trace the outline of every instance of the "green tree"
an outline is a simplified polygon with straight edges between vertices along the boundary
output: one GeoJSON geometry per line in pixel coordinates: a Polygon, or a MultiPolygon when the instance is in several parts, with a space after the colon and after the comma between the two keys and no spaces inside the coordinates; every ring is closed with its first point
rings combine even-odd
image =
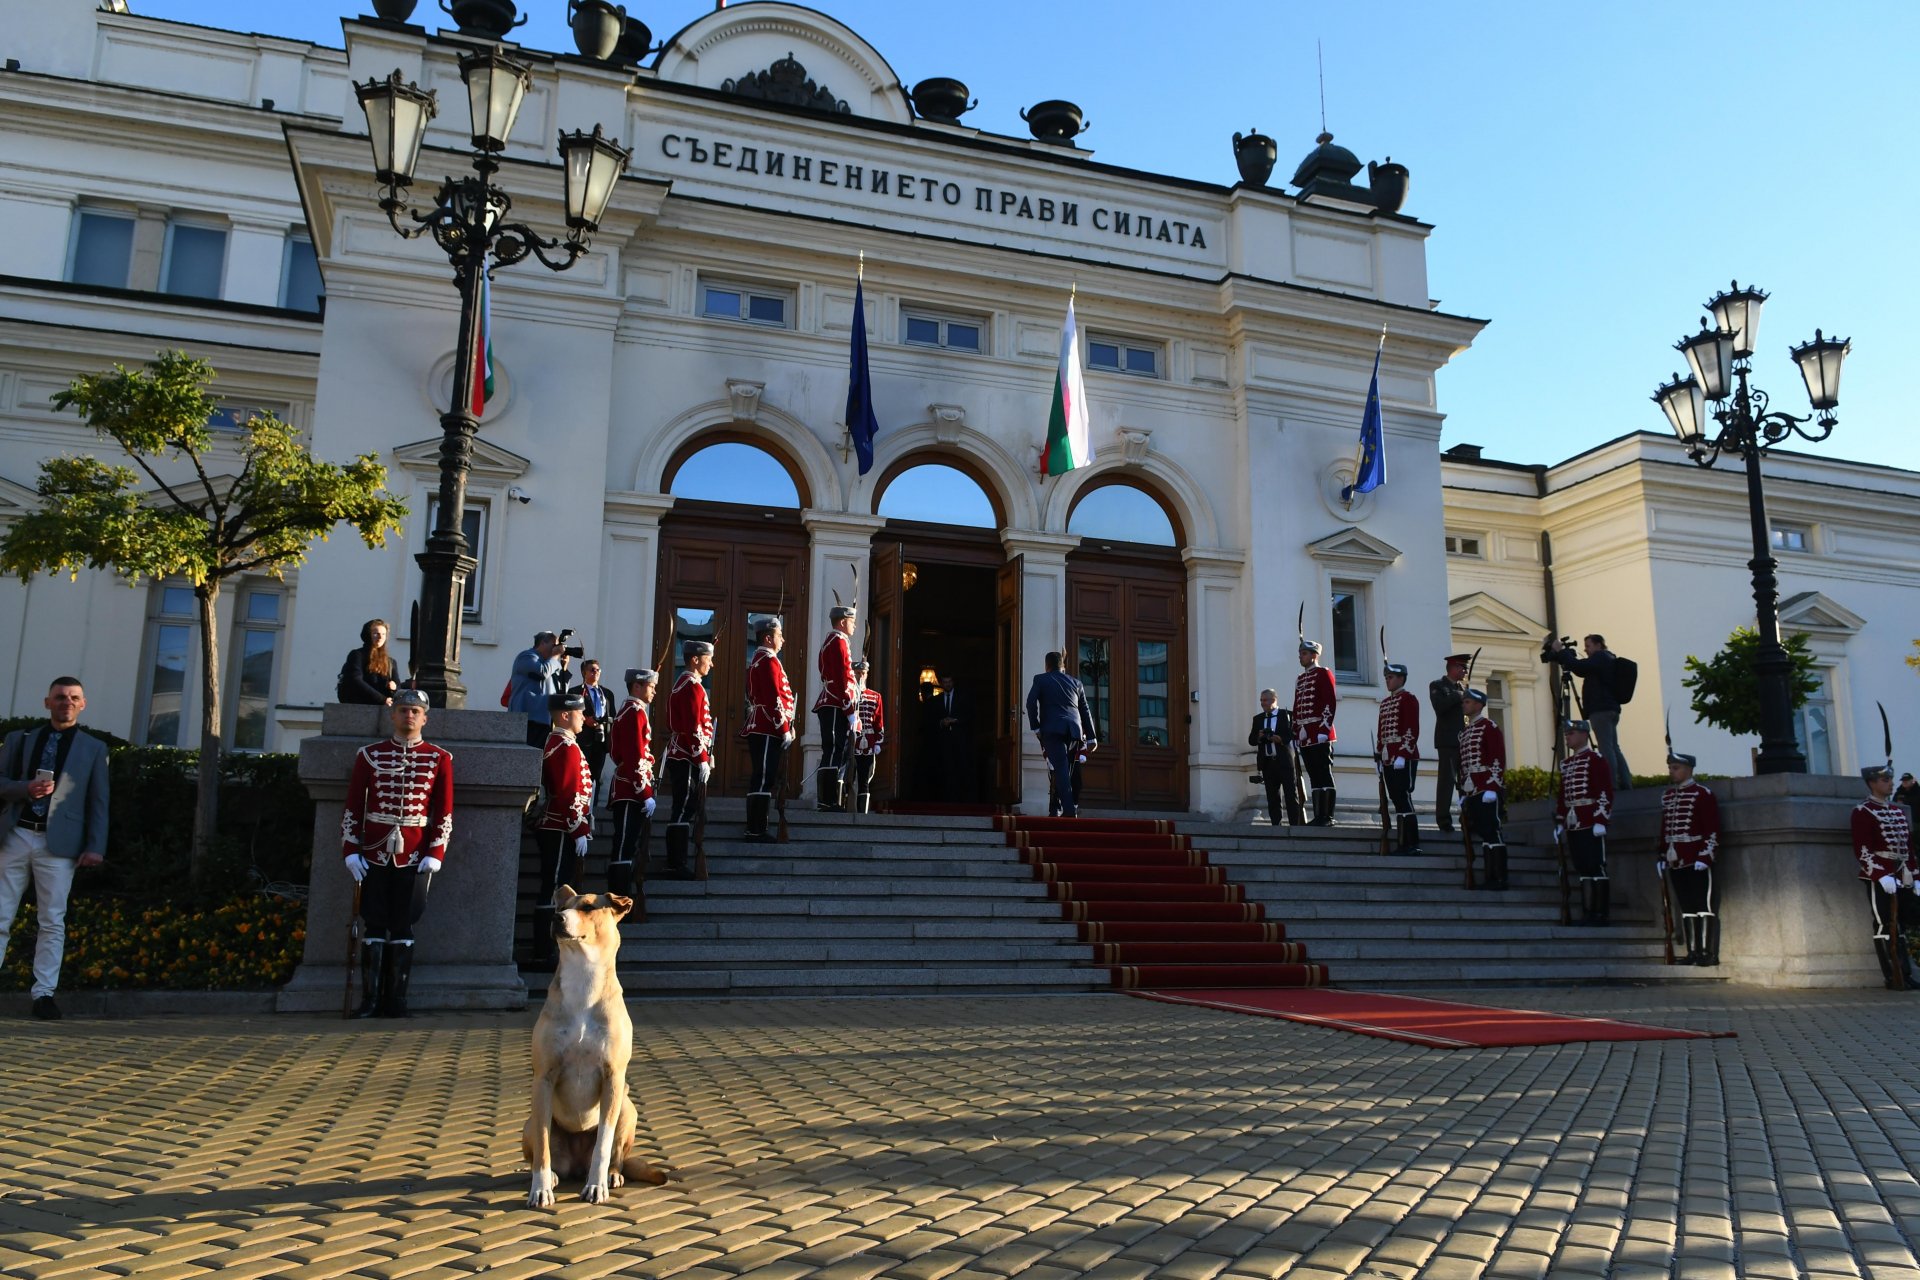
{"type": "MultiPolygon", "coordinates": [[[[1758,684],[1753,665],[1761,640],[1755,627],[1736,627],[1722,650],[1707,662],[1691,655],[1686,658],[1682,685],[1691,691],[1691,708],[1697,720],[1739,735],[1752,735],[1760,733],[1758,684]]],[[[1791,664],[1789,679],[1792,707],[1797,710],[1821,685],[1804,634],[1792,634],[1782,640],[1791,664]]]]}
{"type": "Polygon", "coordinates": [[[1920,639],[1916,639],[1911,642],[1916,653],[1908,655],[1904,660],[1908,666],[1920,673],[1920,639]]]}
{"type": "Polygon", "coordinates": [[[17,521],[0,542],[0,571],[28,581],[37,573],[64,573],[75,579],[82,568],[110,571],[134,586],[147,579],[183,578],[192,585],[198,608],[202,683],[200,750],[192,848],[194,876],[202,877],[217,827],[222,723],[216,609],[224,581],[247,572],[273,576],[303,562],[311,544],[344,522],[370,547],[380,547],[408,513],[404,501],[386,490],[386,469],[369,453],[343,466],[315,459],[300,434],[271,414],[251,416],[233,437],[209,429],[216,403],[207,389],[216,376],[209,362],[165,350],[141,372],[123,367],[83,376],[52,398],[56,408],[78,412],[99,435],[115,442],[135,466],[113,465],[90,456],[60,456],[43,461],[37,486],[41,506],[17,521]]]}

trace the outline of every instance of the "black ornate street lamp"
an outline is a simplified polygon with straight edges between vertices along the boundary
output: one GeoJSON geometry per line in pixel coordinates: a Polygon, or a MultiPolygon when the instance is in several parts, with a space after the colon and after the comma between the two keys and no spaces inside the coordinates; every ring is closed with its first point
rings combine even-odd
{"type": "Polygon", "coordinates": [[[558,144],[564,174],[567,234],[564,241],[542,238],[524,223],[506,221],[512,199],[491,181],[532,77],[530,69],[492,47],[471,52],[458,61],[471,113],[472,174],[444,180],[429,211],[415,212],[407,198],[426,129],[438,109],[434,93],[401,81],[401,72],[354,87],[369,127],[376,177],[383,187],[380,204],[398,234],[409,239],[429,233],[451,261],[461,304],[451,405],[441,419],[440,480],[434,526],[417,561],[422,570],[422,594],[413,645],[420,656],[417,681],[435,706],[463,707],[467,693],[459,678],[459,628],[465,579],[477,567],[462,529],[466,484],[481,410],[475,374],[485,355],[480,342],[482,283],[497,269],[533,256],[554,272],[568,269],[587,251],[631,152],[595,129],[560,134],[558,144]]]}
{"type": "Polygon", "coordinates": [[[1685,355],[1693,373],[1684,378],[1676,373],[1654,396],[1692,460],[1701,467],[1713,467],[1722,452],[1738,452],[1745,461],[1753,550],[1750,566],[1760,641],[1754,664],[1758,685],[1762,742],[1756,767],[1758,773],[1805,773],[1808,768],[1794,729],[1790,658],[1781,643],[1778,620],[1778,586],[1760,467],[1761,454],[1793,435],[1815,443],[1828,437],[1835,426],[1841,368],[1851,340],[1826,338],[1818,329],[1813,340],[1789,350],[1800,369],[1815,415],[1799,417],[1770,409],[1767,393],[1749,384],[1749,369],[1766,292],[1734,283],[1707,303],[1714,320],[1702,320],[1701,331],[1674,344],[1685,355]],[[1712,438],[1706,434],[1707,402],[1715,404],[1710,416],[1720,429],[1712,438]]]}

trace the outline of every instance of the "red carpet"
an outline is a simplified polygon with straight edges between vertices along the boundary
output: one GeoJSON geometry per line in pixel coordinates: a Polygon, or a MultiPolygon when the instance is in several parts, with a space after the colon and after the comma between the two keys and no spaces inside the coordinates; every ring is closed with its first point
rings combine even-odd
{"type": "Polygon", "coordinates": [[[1167,820],[1000,818],[995,823],[1078,928],[1082,940],[1093,945],[1097,962],[1109,968],[1114,988],[1258,988],[1323,986],[1328,980],[1326,967],[1309,962],[1304,944],[1285,941],[1285,925],[1267,921],[1262,905],[1245,902],[1245,891],[1167,820]]]}
{"type": "Polygon", "coordinates": [[[1167,1002],[1284,1019],[1436,1048],[1511,1047],[1583,1042],[1729,1037],[1732,1032],[1704,1032],[1569,1015],[1472,1005],[1408,996],[1329,990],[1188,989],[1179,991],[1133,990],[1131,994],[1167,1002]]]}

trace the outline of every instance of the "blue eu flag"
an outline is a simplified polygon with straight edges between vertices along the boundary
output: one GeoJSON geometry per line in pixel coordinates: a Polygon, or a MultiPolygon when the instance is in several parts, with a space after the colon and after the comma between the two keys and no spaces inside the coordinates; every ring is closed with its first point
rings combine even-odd
{"type": "Polygon", "coordinates": [[[873,441],[879,427],[872,404],[867,338],[864,314],[863,283],[857,283],[852,325],[849,390],[845,415],[845,421],[859,460],[859,473],[865,475],[874,463],[873,441]]]}
{"type": "Polygon", "coordinates": [[[1383,426],[1378,381],[1380,354],[1378,349],[1360,431],[1359,454],[1354,483],[1343,488],[1341,496],[1343,503],[1351,504],[1355,495],[1368,492],[1382,485],[1386,479],[1383,426]]]}

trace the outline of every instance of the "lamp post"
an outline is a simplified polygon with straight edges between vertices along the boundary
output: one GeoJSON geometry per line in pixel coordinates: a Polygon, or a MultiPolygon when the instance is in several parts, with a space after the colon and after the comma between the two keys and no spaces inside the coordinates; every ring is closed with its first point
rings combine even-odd
{"type": "Polygon", "coordinates": [[[1815,415],[1800,417],[1769,409],[1768,394],[1749,383],[1750,363],[1766,292],[1734,283],[1707,303],[1713,321],[1703,319],[1701,331],[1674,344],[1686,357],[1692,372],[1684,379],[1677,373],[1653,395],[1694,464],[1713,467],[1722,452],[1738,452],[1745,464],[1753,553],[1750,566],[1760,642],[1754,664],[1759,689],[1761,745],[1756,767],[1758,773],[1805,773],[1808,767],[1794,730],[1790,658],[1781,643],[1778,620],[1778,586],[1760,467],[1761,454],[1793,435],[1815,443],[1828,437],[1835,425],[1841,371],[1851,340],[1827,338],[1817,329],[1813,340],[1789,350],[1800,370],[1815,415]],[[1708,403],[1719,432],[1707,435],[1708,403]]]}
{"type": "Polygon", "coordinates": [[[564,176],[567,232],[564,240],[544,239],[523,223],[506,221],[512,199],[492,181],[532,77],[530,69],[492,46],[461,56],[458,68],[468,91],[471,120],[471,174],[444,179],[429,211],[416,212],[407,199],[427,126],[438,110],[434,93],[401,81],[401,72],[354,87],[366,116],[383,210],[398,234],[409,239],[428,233],[449,258],[461,303],[451,404],[443,416],[437,508],[425,551],[415,557],[423,572],[418,624],[412,642],[419,655],[417,682],[435,706],[464,707],[467,693],[459,678],[459,630],[465,581],[477,566],[461,526],[475,435],[487,393],[482,296],[492,272],[532,256],[553,271],[567,270],[587,251],[631,153],[601,131],[560,133],[558,144],[564,176]]]}

